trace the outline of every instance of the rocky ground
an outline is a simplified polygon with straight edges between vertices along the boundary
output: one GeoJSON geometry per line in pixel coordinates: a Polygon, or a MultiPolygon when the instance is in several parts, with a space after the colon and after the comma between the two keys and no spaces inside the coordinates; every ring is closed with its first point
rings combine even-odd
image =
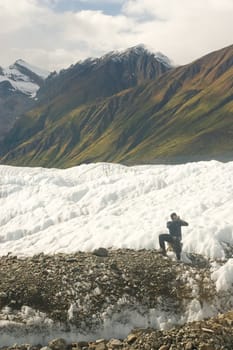
{"type": "Polygon", "coordinates": [[[59,254],[51,256],[41,254],[30,258],[23,258],[19,259],[10,255],[0,258],[0,340],[9,332],[18,332],[20,327],[27,333],[45,329],[53,323],[54,327],[61,326],[68,332],[75,327],[77,334],[83,332],[93,334],[97,330],[112,322],[112,326],[120,323],[125,325],[125,333],[122,339],[111,339],[111,335],[104,340],[91,341],[82,341],[78,339],[74,342],[60,338],[45,342],[41,345],[20,345],[12,347],[4,347],[5,343],[0,343],[3,349],[39,349],[47,343],[47,350],[78,349],[94,349],[98,350],[113,349],[158,349],[162,350],[181,349],[187,350],[198,349],[206,350],[233,349],[233,313],[229,313],[204,321],[192,322],[192,311],[194,301],[196,316],[200,318],[204,309],[208,308],[214,314],[230,310],[233,303],[230,292],[217,293],[214,283],[211,279],[211,262],[198,255],[189,255],[189,263],[177,262],[169,258],[165,258],[156,251],[152,250],[143,250],[137,251],[125,249],[119,250],[110,250],[100,249],[92,253],[59,254]],[[163,314],[164,322],[157,325],[157,319],[159,314],[163,314]],[[134,324],[134,330],[128,332],[126,327],[130,324],[134,324]],[[168,330],[154,330],[162,326],[168,330]]]}

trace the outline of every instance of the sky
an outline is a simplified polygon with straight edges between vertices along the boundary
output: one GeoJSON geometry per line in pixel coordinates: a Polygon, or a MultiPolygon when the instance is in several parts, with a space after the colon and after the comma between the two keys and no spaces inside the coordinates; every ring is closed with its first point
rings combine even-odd
{"type": "Polygon", "coordinates": [[[0,66],[4,67],[8,66],[20,58],[30,63],[51,71],[62,69],[88,57],[98,57],[112,50],[122,50],[140,44],[144,44],[153,52],[161,52],[169,57],[175,65],[179,65],[188,63],[212,51],[220,49],[233,43],[233,0],[82,0],[0,0],[0,49],[1,53],[0,66]]]}

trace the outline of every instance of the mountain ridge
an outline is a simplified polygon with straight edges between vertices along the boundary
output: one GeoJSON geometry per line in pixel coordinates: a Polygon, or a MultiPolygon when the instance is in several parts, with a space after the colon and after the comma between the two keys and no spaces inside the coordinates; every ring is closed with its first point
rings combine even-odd
{"type": "Polygon", "coordinates": [[[86,60],[80,61],[66,69],[62,70],[58,73],[52,74],[46,81],[42,89],[38,91],[38,99],[45,103],[49,99],[58,98],[61,93],[70,93],[70,99],[74,96],[75,101],[74,104],[76,106],[87,102],[89,103],[93,100],[110,96],[130,87],[138,85],[142,81],[149,79],[153,79],[168,70],[172,69],[172,65],[168,63],[169,59],[164,56],[163,60],[157,58],[156,54],[149,51],[140,45],[123,51],[119,54],[118,52],[112,52],[101,57],[97,58],[87,58],[86,60]]]}
{"type": "MultiPolygon", "coordinates": [[[[6,164],[69,167],[85,162],[106,161],[134,164],[149,162],[168,162],[178,158],[189,159],[193,157],[199,159],[225,156],[233,151],[231,119],[233,108],[232,76],[233,72],[233,45],[209,54],[187,65],[160,71],[158,76],[150,77],[151,69],[145,71],[144,80],[140,80],[143,65],[138,64],[139,69],[136,82],[131,80],[131,75],[118,75],[117,83],[110,86],[103,84],[101,67],[99,76],[89,74],[89,80],[85,79],[87,75],[81,68],[79,63],[65,71],[62,71],[58,77],[47,79],[45,86],[51,88],[62,76],[66,75],[67,81],[63,80],[62,88],[51,92],[47,104],[29,113],[6,138],[5,150],[2,154],[2,162],[6,164]],[[83,74],[83,80],[80,86],[76,84],[74,71],[79,77],[83,74]],[[216,136],[220,142],[216,147],[216,136]],[[69,86],[72,78],[74,84],[69,86]],[[25,124],[31,125],[29,130],[25,124]],[[39,122],[40,128],[35,127],[39,122]],[[118,89],[119,80],[121,84],[118,89]]],[[[110,82],[109,75],[114,73],[110,64],[106,76],[106,84],[110,82]]],[[[38,97],[43,92],[41,88],[38,97]]]]}
{"type": "Polygon", "coordinates": [[[12,89],[17,90],[22,93],[31,97],[34,97],[37,91],[41,86],[43,82],[48,76],[49,72],[40,69],[27,63],[27,62],[21,59],[17,59],[15,63],[11,65],[7,68],[0,68],[0,82],[8,81],[12,85],[12,89]]]}
{"type": "Polygon", "coordinates": [[[43,85],[44,81],[48,74],[48,72],[41,70],[36,67],[32,66],[26,62],[19,58],[15,63],[11,65],[7,68],[0,67],[0,139],[2,139],[5,135],[12,127],[15,121],[20,115],[33,107],[35,103],[34,99],[39,88],[43,85]]]}

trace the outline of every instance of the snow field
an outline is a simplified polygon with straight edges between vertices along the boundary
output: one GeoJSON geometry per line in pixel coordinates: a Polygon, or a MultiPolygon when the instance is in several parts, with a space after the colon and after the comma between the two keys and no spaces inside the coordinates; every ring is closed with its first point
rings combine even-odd
{"type": "MultiPolygon", "coordinates": [[[[183,252],[195,252],[214,259],[225,259],[224,246],[233,244],[233,222],[231,216],[233,209],[233,183],[232,178],[233,162],[225,163],[211,161],[207,162],[190,163],[182,165],[153,165],[129,167],[115,164],[102,163],[83,165],[65,170],[36,168],[21,168],[6,166],[0,166],[0,254],[5,255],[10,252],[15,255],[22,256],[34,255],[43,252],[50,255],[59,252],[91,251],[101,246],[108,248],[159,249],[158,238],[159,234],[167,232],[166,223],[170,218],[170,213],[174,211],[178,213],[180,217],[189,222],[189,226],[183,228],[183,252]]],[[[218,288],[229,288],[233,280],[231,280],[233,266],[229,261],[218,275],[218,267],[213,274],[218,288]],[[225,274],[225,280],[221,277],[225,274]]]]}

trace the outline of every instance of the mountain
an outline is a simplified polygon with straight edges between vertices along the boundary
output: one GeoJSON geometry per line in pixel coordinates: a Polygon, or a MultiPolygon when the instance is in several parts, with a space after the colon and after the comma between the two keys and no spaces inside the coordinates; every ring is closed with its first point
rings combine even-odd
{"type": "Polygon", "coordinates": [[[55,167],[69,167],[85,162],[107,161],[131,164],[146,162],[169,162],[196,159],[196,160],[231,156],[233,149],[232,137],[233,133],[232,119],[233,105],[233,45],[209,54],[187,65],[172,69],[167,60],[161,55],[152,55],[143,47],[130,49],[122,53],[111,53],[99,59],[87,60],[48,78],[38,93],[40,105],[21,118],[6,138],[1,147],[1,161],[6,164],[55,167]]]}
{"type": "Polygon", "coordinates": [[[46,80],[43,88],[38,91],[38,98],[42,104],[55,105],[59,106],[61,113],[83,104],[88,104],[94,101],[103,99],[113,95],[121,91],[138,85],[146,80],[154,79],[172,68],[171,64],[166,56],[159,53],[154,54],[148,51],[142,44],[121,52],[111,52],[99,58],[89,58],[74,65],[65,70],[63,70],[58,74],[54,73],[46,80]]]}
{"type": "Polygon", "coordinates": [[[0,67],[0,82],[8,82],[11,86],[11,91],[17,91],[31,97],[34,97],[36,93],[50,73],[47,71],[38,68],[29,64],[23,60],[19,59],[12,65],[8,68],[4,69],[0,67]]]}
{"type": "Polygon", "coordinates": [[[172,68],[168,58],[159,53],[156,54],[149,52],[144,46],[140,45],[121,52],[112,52],[100,58],[95,59],[90,58],[80,62],[59,73],[52,73],[45,81],[43,85],[37,94],[37,107],[22,119],[20,119],[6,139],[0,151],[4,151],[5,146],[13,148],[29,137],[34,139],[41,128],[45,130],[44,123],[49,124],[52,122],[55,126],[65,115],[74,109],[93,105],[95,109],[95,103],[104,101],[111,96],[136,86],[145,81],[154,79],[172,68]]]}
{"type": "Polygon", "coordinates": [[[35,96],[37,91],[43,84],[49,72],[40,69],[31,65],[20,59],[15,62],[14,64],[7,68],[0,67],[0,137],[1,139],[12,126],[16,118],[22,113],[33,107],[34,103],[33,99],[35,96]]]}

